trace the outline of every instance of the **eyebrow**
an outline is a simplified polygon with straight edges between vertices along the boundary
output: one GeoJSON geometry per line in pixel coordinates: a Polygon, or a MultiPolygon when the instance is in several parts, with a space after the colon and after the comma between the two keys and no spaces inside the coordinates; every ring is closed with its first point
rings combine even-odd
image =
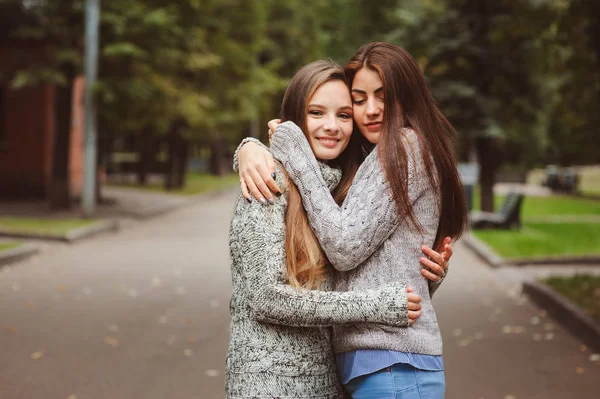
{"type": "MultiPolygon", "coordinates": [[[[310,104],[309,103],[308,108],[314,107],[312,108],[319,108],[323,109],[327,107],[324,106],[319,104],[310,104]]],[[[341,110],[352,110],[354,109],[350,106],[344,106],[339,108],[341,110]]]]}
{"type": "MultiPolygon", "coordinates": [[[[368,94],[365,91],[357,89],[352,89],[351,92],[354,93],[365,95],[368,94]]],[[[374,94],[377,94],[383,91],[383,87],[380,87],[374,91],[374,94]]]]}

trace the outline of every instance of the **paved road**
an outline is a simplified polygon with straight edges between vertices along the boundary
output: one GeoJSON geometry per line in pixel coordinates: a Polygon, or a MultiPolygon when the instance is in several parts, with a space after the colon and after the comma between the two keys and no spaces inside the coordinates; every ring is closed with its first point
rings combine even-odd
{"type": "MultiPolygon", "coordinates": [[[[228,337],[228,303],[230,292],[230,281],[227,239],[229,219],[235,196],[233,192],[143,223],[132,223],[125,231],[100,237],[72,246],[52,245],[38,258],[0,269],[0,399],[103,399],[223,398],[223,366],[228,337]]],[[[514,275],[491,270],[478,262],[466,248],[457,245],[449,277],[434,299],[444,338],[448,399],[597,398],[600,367],[589,360],[591,354],[577,341],[520,295],[518,282],[514,275]]]]}

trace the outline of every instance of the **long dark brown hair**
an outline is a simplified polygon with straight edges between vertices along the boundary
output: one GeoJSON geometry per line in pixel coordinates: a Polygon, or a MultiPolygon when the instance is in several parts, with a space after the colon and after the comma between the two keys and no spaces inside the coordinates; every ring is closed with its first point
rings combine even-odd
{"type": "MultiPolygon", "coordinates": [[[[286,242],[285,240],[287,272],[289,284],[297,288],[313,289],[318,287],[322,280],[327,262],[327,258],[322,250],[316,237],[311,229],[297,188],[284,171],[287,183],[287,206],[285,222],[286,226],[286,242]]],[[[282,122],[291,121],[298,125],[306,134],[307,130],[307,110],[309,101],[318,88],[327,82],[338,80],[345,83],[344,71],[340,66],[329,60],[319,60],[311,63],[303,67],[295,74],[287,88],[282,102],[281,115],[282,122]]]]}
{"type": "MultiPolygon", "coordinates": [[[[412,129],[416,132],[428,179],[433,187],[437,188],[440,199],[439,225],[433,248],[437,248],[444,237],[449,236],[455,239],[459,238],[465,229],[467,218],[467,209],[463,190],[458,173],[452,145],[456,135],[456,131],[440,111],[426,83],[424,75],[411,55],[401,47],[389,43],[375,42],[362,46],[344,68],[347,84],[351,87],[356,73],[362,69],[367,68],[377,73],[383,83],[384,99],[384,111],[381,137],[377,147],[386,178],[390,186],[400,215],[406,215],[414,228],[420,232],[424,231],[417,219],[408,196],[408,153],[411,149],[405,147],[402,128],[407,127],[412,129]]],[[[369,145],[359,132],[355,132],[349,146],[355,151],[351,164],[347,169],[351,173],[345,173],[337,190],[347,190],[362,159],[362,154],[357,155],[357,148],[364,148],[369,145]]]]}

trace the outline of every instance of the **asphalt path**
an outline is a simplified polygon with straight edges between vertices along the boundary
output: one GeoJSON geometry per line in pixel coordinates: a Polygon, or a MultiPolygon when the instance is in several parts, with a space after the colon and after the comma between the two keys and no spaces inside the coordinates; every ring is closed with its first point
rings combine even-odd
{"type": "MultiPolygon", "coordinates": [[[[115,234],[106,234],[74,245],[50,244],[38,257],[0,269],[0,399],[151,399],[224,398],[223,374],[229,331],[228,303],[231,291],[228,244],[229,223],[236,193],[230,191],[201,203],[143,222],[131,222],[127,228],[115,234]]],[[[508,399],[597,398],[600,394],[600,363],[595,355],[521,294],[518,281],[484,265],[459,243],[446,281],[435,296],[434,301],[443,336],[448,399],[508,399]]]]}

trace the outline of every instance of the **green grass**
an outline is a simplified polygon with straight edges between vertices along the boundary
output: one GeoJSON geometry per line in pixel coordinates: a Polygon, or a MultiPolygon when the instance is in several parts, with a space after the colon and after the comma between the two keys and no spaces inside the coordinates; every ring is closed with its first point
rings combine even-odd
{"type": "Polygon", "coordinates": [[[0,230],[10,233],[39,234],[60,235],[64,235],[70,230],[91,225],[96,222],[93,220],[63,219],[44,219],[26,218],[0,217],[0,230]]]}
{"type": "Polygon", "coordinates": [[[0,252],[6,250],[12,249],[17,247],[21,245],[21,243],[19,242],[8,242],[6,243],[0,243],[0,252]]]}
{"type": "MultiPolygon", "coordinates": [[[[559,196],[543,197],[536,197],[526,196],[523,202],[521,212],[521,216],[525,221],[530,216],[535,216],[576,215],[600,215],[600,201],[570,197],[559,196]]],[[[480,204],[479,189],[474,190],[473,207],[476,211],[480,209],[480,204]]],[[[494,201],[495,208],[498,209],[501,207],[504,200],[504,196],[496,195],[494,201]]]]}
{"type": "Polygon", "coordinates": [[[572,277],[552,277],[542,281],[543,283],[547,284],[563,295],[571,300],[582,308],[584,312],[600,323],[600,276],[580,275],[576,275],[572,277]]]}
{"type": "Polygon", "coordinates": [[[239,184],[239,178],[237,174],[230,174],[222,177],[201,173],[191,173],[187,175],[185,188],[178,190],[169,191],[165,190],[163,184],[149,184],[145,185],[129,184],[111,184],[111,186],[139,189],[155,192],[160,192],[188,196],[194,195],[239,184]]]}
{"type": "Polygon", "coordinates": [[[501,256],[507,258],[513,258],[560,255],[600,255],[600,223],[525,223],[520,230],[472,230],[472,234],[482,240],[501,256]]]}

